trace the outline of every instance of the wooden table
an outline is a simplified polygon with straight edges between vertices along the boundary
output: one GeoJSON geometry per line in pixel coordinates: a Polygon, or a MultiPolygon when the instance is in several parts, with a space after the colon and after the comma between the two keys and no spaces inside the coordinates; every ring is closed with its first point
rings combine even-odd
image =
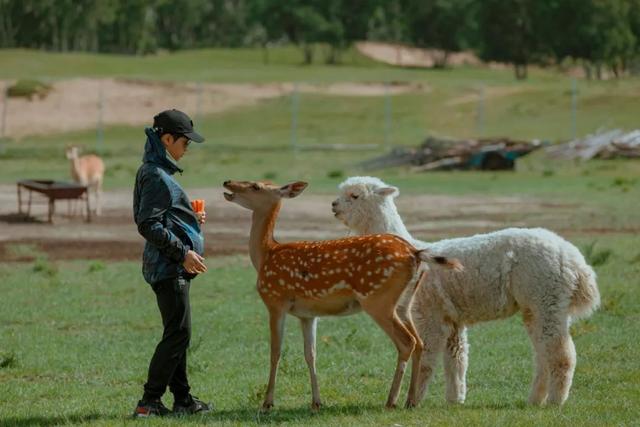
{"type": "Polygon", "coordinates": [[[26,214],[30,216],[32,201],[32,192],[40,193],[48,198],[48,222],[52,224],[55,211],[55,201],[63,199],[78,199],[86,201],[87,217],[87,222],[91,221],[90,205],[87,187],[79,184],[74,183],[49,180],[38,180],[29,179],[17,181],[18,209],[20,214],[23,214],[22,204],[22,189],[28,191],[28,197],[26,214]]]}

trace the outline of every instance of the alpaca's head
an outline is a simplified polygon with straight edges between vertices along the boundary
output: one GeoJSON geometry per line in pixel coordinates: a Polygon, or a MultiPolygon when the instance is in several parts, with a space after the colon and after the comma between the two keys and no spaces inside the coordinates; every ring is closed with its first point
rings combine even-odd
{"type": "Polygon", "coordinates": [[[350,177],[339,185],[340,195],[332,204],[332,209],[335,216],[351,229],[362,232],[378,232],[378,225],[372,223],[380,220],[386,216],[397,214],[393,200],[399,193],[398,188],[386,184],[377,177],[350,177]]]}
{"type": "Polygon", "coordinates": [[[72,145],[67,145],[66,149],[65,150],[65,154],[67,159],[75,159],[79,157],[79,147],[72,145]]]}

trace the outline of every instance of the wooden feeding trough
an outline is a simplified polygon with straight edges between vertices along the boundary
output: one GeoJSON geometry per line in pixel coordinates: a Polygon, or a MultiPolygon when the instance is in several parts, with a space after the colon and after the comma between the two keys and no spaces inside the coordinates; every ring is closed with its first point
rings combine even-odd
{"type": "Polygon", "coordinates": [[[23,212],[23,197],[22,190],[28,191],[28,196],[26,214],[30,216],[32,203],[32,192],[40,193],[48,198],[48,222],[52,224],[55,211],[55,201],[65,199],[70,200],[77,199],[86,201],[87,221],[91,221],[90,207],[87,187],[79,184],[50,180],[27,180],[17,181],[18,210],[21,215],[23,212]]]}

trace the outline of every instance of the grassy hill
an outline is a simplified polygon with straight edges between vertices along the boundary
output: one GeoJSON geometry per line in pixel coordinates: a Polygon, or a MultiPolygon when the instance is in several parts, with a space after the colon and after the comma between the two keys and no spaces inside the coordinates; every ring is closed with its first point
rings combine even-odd
{"type": "MultiPolygon", "coordinates": [[[[261,50],[209,49],[143,57],[81,54],[60,54],[19,50],[0,50],[0,78],[70,78],[76,76],[117,76],[180,81],[201,79],[218,82],[315,81],[418,81],[427,89],[423,92],[392,96],[355,97],[302,94],[299,99],[296,134],[297,152],[292,151],[292,99],[287,96],[264,101],[252,106],[205,116],[196,125],[207,138],[207,143],[190,149],[197,155],[186,156],[182,163],[187,172],[181,179],[187,186],[201,186],[231,178],[272,179],[279,181],[298,178],[311,180],[311,191],[332,191],[344,176],[365,172],[356,167],[359,161],[379,154],[396,146],[416,146],[430,133],[460,137],[497,136],[555,141],[568,139],[571,134],[571,83],[565,75],[543,70],[533,70],[531,79],[523,82],[515,81],[510,69],[462,68],[447,70],[420,70],[398,69],[375,63],[351,51],[345,57],[345,65],[332,67],[323,65],[300,66],[300,52],[291,48],[272,49],[269,65],[263,64],[261,50]],[[306,151],[311,144],[377,144],[379,148],[366,151],[306,151]],[[479,89],[484,86],[482,125],[478,124],[479,89]]],[[[521,162],[516,173],[490,174],[480,172],[413,174],[402,168],[376,172],[384,178],[403,184],[410,191],[457,193],[518,193],[555,194],[559,197],[592,194],[599,187],[603,197],[614,199],[606,189],[618,177],[631,180],[624,187],[633,194],[640,190],[638,162],[619,161],[576,165],[565,162],[552,162],[540,153],[521,162]]],[[[0,183],[11,183],[20,178],[37,177],[68,179],[68,166],[63,154],[65,144],[77,144],[89,151],[100,150],[107,163],[106,188],[130,187],[141,156],[144,139],[142,127],[115,126],[105,129],[103,146],[97,146],[95,130],[26,138],[19,141],[5,141],[0,159],[0,183]]],[[[593,82],[579,81],[578,89],[577,134],[583,135],[599,128],[637,128],[640,115],[640,79],[627,79],[618,81],[593,82]]]]}
{"type": "MultiPolygon", "coordinates": [[[[44,78],[57,79],[81,76],[104,77],[132,77],[165,80],[211,81],[224,82],[341,81],[399,81],[422,80],[427,76],[451,83],[457,83],[470,79],[481,80],[489,83],[514,81],[511,68],[498,69],[461,67],[452,71],[395,68],[373,61],[352,49],[345,52],[342,64],[333,66],[322,64],[322,46],[317,46],[316,63],[310,66],[303,65],[301,52],[293,47],[279,47],[269,49],[269,62],[265,63],[263,49],[204,49],[162,53],[144,56],[79,53],[59,53],[21,49],[0,49],[0,79],[31,78],[44,78]]],[[[554,73],[533,68],[531,74],[531,81],[555,80],[554,73]]]]}

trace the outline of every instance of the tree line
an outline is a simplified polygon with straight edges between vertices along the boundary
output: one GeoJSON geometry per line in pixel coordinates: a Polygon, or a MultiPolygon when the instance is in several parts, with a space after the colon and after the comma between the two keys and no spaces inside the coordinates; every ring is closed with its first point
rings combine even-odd
{"type": "Polygon", "coordinates": [[[327,46],[321,59],[330,64],[339,63],[343,52],[355,41],[364,40],[400,43],[443,50],[437,66],[446,67],[449,53],[464,50],[473,50],[482,60],[505,62],[513,65],[517,78],[526,78],[528,65],[551,65],[574,61],[583,65],[589,77],[600,77],[605,69],[618,76],[638,67],[640,55],[640,0],[281,0],[0,0],[0,48],[20,47],[59,51],[82,51],[147,55],[162,49],[173,50],[209,47],[262,47],[290,43],[300,47],[302,62],[309,64],[318,59],[317,45],[327,46]]]}

